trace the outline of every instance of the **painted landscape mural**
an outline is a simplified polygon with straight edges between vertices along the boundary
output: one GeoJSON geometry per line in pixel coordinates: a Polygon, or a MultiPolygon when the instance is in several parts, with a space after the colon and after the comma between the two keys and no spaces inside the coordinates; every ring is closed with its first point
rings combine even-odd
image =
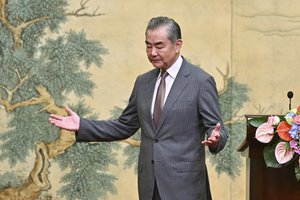
{"type": "MultiPolygon", "coordinates": [[[[48,122],[50,113],[67,115],[64,106],[69,106],[80,115],[92,119],[113,119],[119,116],[126,105],[135,77],[152,68],[146,59],[143,36],[147,21],[154,15],[170,15],[182,23],[184,41],[183,54],[188,60],[212,74],[216,78],[220,103],[224,122],[230,133],[228,142],[224,150],[215,156],[207,152],[207,158],[213,194],[218,199],[246,199],[245,160],[237,150],[245,137],[245,123],[244,114],[267,114],[271,112],[284,113],[287,107],[286,92],[292,89],[297,95],[300,89],[283,81],[285,76],[280,76],[298,70],[296,58],[297,45],[291,42],[298,39],[298,29],[288,28],[269,29],[252,23],[263,18],[262,23],[272,22],[280,24],[286,22],[291,26],[300,22],[300,14],[280,14],[285,12],[276,7],[274,1],[267,4],[275,6],[270,11],[258,2],[248,3],[244,1],[205,2],[186,1],[184,11],[196,6],[189,15],[179,12],[175,15],[176,7],[173,2],[171,8],[167,10],[168,0],[160,9],[158,3],[127,1],[130,12],[121,8],[125,3],[117,2],[82,0],[78,1],[56,0],[47,1],[39,0],[0,0],[0,170],[0,200],[88,199],[137,199],[136,172],[140,141],[139,130],[132,138],[122,141],[105,143],[76,143],[74,133],[56,128],[48,122]],[[211,20],[212,26],[200,26],[196,31],[191,20],[197,10],[203,11],[196,18],[195,23],[205,24],[207,19],[213,15],[213,11],[218,10],[220,15],[211,20]],[[251,50],[249,43],[254,45],[255,51],[251,50]],[[274,90],[269,89],[281,81],[274,90]],[[266,103],[265,99],[269,99],[277,99],[266,103]],[[220,182],[228,187],[220,188],[220,182]],[[139,18],[136,13],[140,13],[144,17],[139,18]],[[149,9],[143,13],[143,8],[149,9]],[[111,84],[107,79],[113,79],[111,84]],[[253,39],[260,42],[253,43],[253,39]]],[[[293,103],[300,101],[296,94],[293,103]]],[[[182,6],[180,2],[174,1],[182,6]]]]}

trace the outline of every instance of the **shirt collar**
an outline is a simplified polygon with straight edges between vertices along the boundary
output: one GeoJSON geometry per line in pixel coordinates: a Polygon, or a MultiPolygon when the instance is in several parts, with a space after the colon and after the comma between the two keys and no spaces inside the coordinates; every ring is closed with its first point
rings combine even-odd
{"type": "MultiPolygon", "coordinates": [[[[169,76],[170,76],[174,79],[175,79],[179,71],[182,64],[183,60],[181,56],[179,56],[173,65],[166,70],[168,72],[169,76]]],[[[161,71],[159,75],[157,78],[160,78],[161,74],[161,71]]]]}

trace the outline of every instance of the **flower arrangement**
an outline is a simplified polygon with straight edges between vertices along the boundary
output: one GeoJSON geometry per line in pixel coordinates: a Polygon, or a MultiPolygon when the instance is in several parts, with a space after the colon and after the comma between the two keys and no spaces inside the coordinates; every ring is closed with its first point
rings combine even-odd
{"type": "Polygon", "coordinates": [[[256,139],[262,143],[269,144],[264,147],[264,151],[263,153],[265,162],[268,167],[272,167],[279,168],[292,163],[295,163],[295,175],[298,181],[300,181],[300,142],[299,138],[300,134],[300,106],[291,110],[284,116],[271,116],[252,119],[248,122],[253,126],[257,127],[255,135],[256,139]]]}

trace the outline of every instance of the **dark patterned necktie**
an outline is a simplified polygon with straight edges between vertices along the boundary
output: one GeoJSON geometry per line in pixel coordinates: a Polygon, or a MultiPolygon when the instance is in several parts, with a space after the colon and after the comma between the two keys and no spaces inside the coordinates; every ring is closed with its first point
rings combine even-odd
{"type": "Polygon", "coordinates": [[[157,90],[157,93],[154,106],[153,117],[154,122],[156,126],[157,127],[159,123],[161,112],[164,104],[164,100],[166,88],[166,85],[165,78],[168,74],[165,70],[163,71],[161,71],[161,78],[159,86],[157,90]]]}

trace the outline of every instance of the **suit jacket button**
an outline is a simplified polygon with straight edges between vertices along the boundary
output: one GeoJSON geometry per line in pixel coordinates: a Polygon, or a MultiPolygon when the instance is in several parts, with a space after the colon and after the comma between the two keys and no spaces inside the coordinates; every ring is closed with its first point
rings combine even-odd
{"type": "Polygon", "coordinates": [[[151,163],[154,164],[154,160],[151,160],[151,163]]]}
{"type": "Polygon", "coordinates": [[[159,140],[157,139],[153,140],[156,142],[154,143],[158,143],[159,140]]]}

